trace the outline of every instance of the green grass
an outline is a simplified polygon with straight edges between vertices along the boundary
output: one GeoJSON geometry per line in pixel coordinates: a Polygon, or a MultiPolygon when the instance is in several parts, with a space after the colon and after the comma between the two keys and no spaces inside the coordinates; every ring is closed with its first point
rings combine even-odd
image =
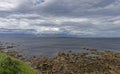
{"type": "Polygon", "coordinates": [[[33,69],[23,62],[19,60],[14,58],[2,53],[0,53],[0,74],[36,74],[36,73],[33,69]]]}

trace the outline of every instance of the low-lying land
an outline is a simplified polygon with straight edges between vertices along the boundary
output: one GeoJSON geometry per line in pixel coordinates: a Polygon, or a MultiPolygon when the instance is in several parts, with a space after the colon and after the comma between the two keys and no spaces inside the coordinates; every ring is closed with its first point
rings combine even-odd
{"type": "MultiPolygon", "coordinates": [[[[36,70],[37,74],[120,74],[120,52],[103,51],[98,51],[95,49],[88,49],[84,48],[84,50],[87,50],[87,52],[75,53],[71,51],[70,51],[66,53],[67,52],[63,52],[57,53],[59,54],[51,58],[45,57],[38,57],[24,58],[24,56],[23,55],[19,55],[19,52],[13,51],[3,52],[3,51],[0,53],[4,53],[11,56],[22,60],[29,65],[35,70],[36,70]]],[[[16,66],[12,66],[12,68],[9,70],[13,70],[15,69],[11,69],[16,66]]],[[[14,74],[18,74],[20,73],[16,73],[14,74]]],[[[31,70],[26,70],[29,71],[31,70]]],[[[0,62],[1,64],[1,60],[0,62]]],[[[24,72],[23,74],[25,74],[24,72]]]]}

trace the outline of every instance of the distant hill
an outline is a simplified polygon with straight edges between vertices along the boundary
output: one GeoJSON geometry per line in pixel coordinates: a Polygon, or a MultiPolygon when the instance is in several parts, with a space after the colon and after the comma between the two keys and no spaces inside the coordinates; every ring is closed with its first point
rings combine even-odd
{"type": "Polygon", "coordinates": [[[12,38],[25,37],[35,37],[35,35],[31,34],[27,34],[15,33],[0,33],[0,38],[12,38]]]}
{"type": "Polygon", "coordinates": [[[53,38],[63,37],[61,38],[66,37],[64,38],[69,37],[76,37],[74,36],[62,34],[43,34],[37,35],[31,34],[17,33],[0,33],[0,38],[15,38],[28,37],[44,37],[48,38],[46,37],[53,38]]]}

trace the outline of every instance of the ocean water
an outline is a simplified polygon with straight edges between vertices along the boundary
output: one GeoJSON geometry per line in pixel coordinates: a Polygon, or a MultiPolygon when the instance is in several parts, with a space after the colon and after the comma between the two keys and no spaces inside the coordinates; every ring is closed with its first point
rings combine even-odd
{"type": "Polygon", "coordinates": [[[5,46],[9,45],[13,45],[17,46],[11,49],[8,50],[18,50],[24,52],[25,55],[32,56],[51,56],[55,55],[59,52],[66,52],[72,50],[70,51],[77,52],[84,52],[83,48],[95,48],[101,51],[108,50],[114,51],[116,52],[120,52],[120,38],[70,38],[54,37],[45,37],[40,38],[0,38],[1,45],[2,43],[5,46]]]}

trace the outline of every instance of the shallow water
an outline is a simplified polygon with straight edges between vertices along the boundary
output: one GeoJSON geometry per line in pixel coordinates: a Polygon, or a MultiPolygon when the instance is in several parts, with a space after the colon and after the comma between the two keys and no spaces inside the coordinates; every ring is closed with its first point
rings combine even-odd
{"type": "Polygon", "coordinates": [[[75,52],[83,52],[82,48],[95,48],[101,51],[106,50],[116,51],[119,52],[120,50],[120,38],[51,38],[53,37],[47,38],[48,37],[44,38],[43,37],[41,38],[0,38],[1,44],[5,45],[3,46],[10,45],[15,45],[16,47],[10,50],[16,49],[15,50],[23,51],[26,55],[31,56],[38,56],[42,55],[51,56],[55,55],[59,52],[62,51],[66,52],[64,51],[69,51],[71,50],[75,52]]]}

